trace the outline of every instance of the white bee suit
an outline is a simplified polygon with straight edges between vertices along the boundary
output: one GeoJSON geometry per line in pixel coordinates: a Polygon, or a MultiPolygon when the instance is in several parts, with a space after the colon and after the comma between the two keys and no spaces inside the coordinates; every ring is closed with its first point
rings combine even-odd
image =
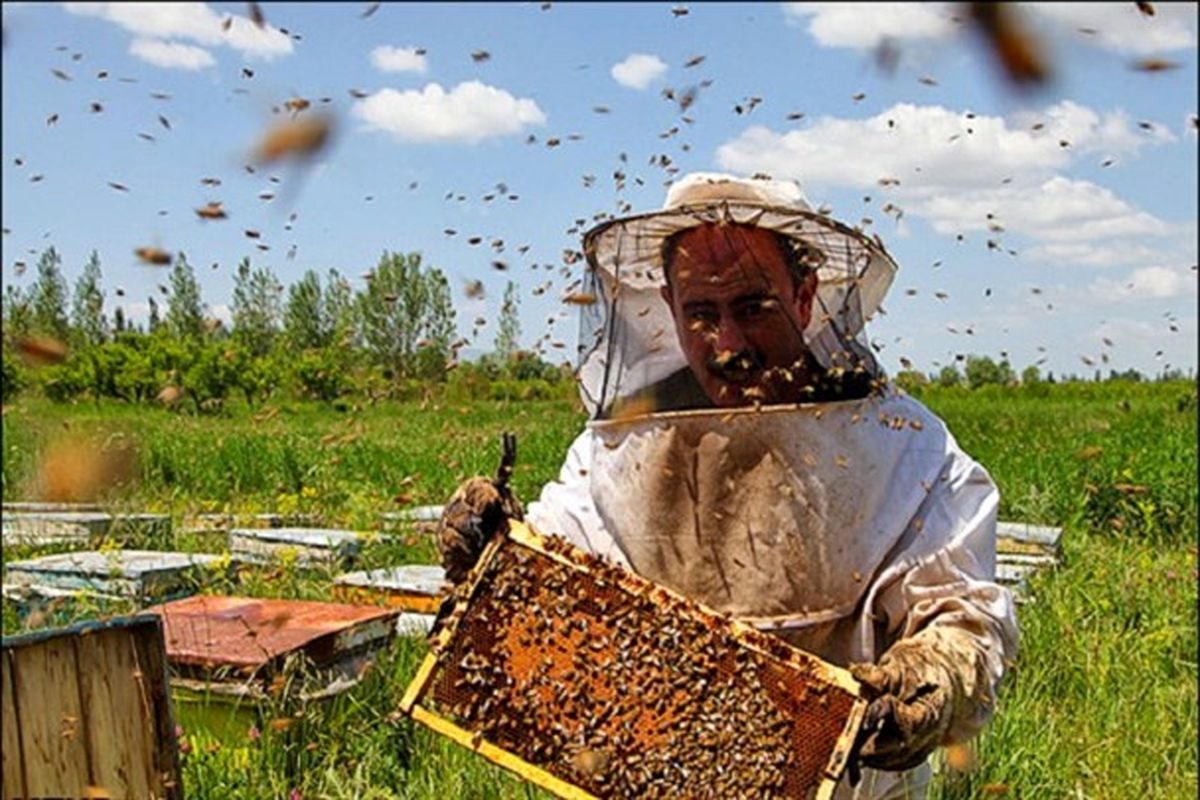
{"type": "MultiPolygon", "coordinates": [[[[573,442],[558,480],[546,485],[526,518],[541,532],[555,534],[715,609],[751,623],[833,663],[875,662],[895,640],[916,635],[938,638],[962,665],[950,738],[963,741],[979,730],[991,713],[1005,660],[1015,656],[1017,629],[1010,593],[994,582],[997,489],[985,470],[962,452],[942,422],[917,401],[892,391],[882,396],[818,404],[660,413],[624,420],[596,420],[573,442]]],[[[922,797],[930,774],[927,764],[907,772],[863,771],[863,781],[854,789],[843,779],[836,798],[922,797]]]]}

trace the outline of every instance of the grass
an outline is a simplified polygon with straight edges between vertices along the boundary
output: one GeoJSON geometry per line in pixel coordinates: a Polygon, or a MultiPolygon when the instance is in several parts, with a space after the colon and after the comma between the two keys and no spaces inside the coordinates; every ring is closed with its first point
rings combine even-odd
{"type": "MultiPolygon", "coordinates": [[[[928,391],[921,399],[944,418],[964,449],[987,467],[1003,491],[1001,517],[1064,526],[1064,564],[1033,578],[1032,603],[1019,608],[1022,648],[969,770],[943,772],[934,785],[934,797],[961,799],[984,796],[1122,798],[1191,798],[1197,783],[1197,512],[1196,385],[1109,384],[1044,386],[1036,390],[928,391]]],[[[440,503],[468,475],[494,471],[502,429],[517,432],[520,452],[514,484],[527,502],[553,475],[585,415],[565,402],[378,405],[343,415],[313,404],[277,404],[269,411],[234,408],[224,417],[198,418],[116,404],[59,406],[22,397],[4,415],[3,491],[5,499],[19,499],[28,487],[42,448],[60,436],[103,437],[122,429],[138,445],[139,480],[112,499],[120,507],[170,512],[178,529],[185,514],[215,510],[319,513],[328,524],[367,529],[378,527],[377,512],[409,504],[440,503]]],[[[218,739],[199,729],[184,732],[183,776],[188,797],[289,797],[294,789],[304,798],[523,798],[541,794],[393,712],[426,647],[420,640],[400,639],[383,655],[360,687],[330,702],[299,708],[265,708],[251,733],[218,739]]],[[[277,565],[245,574],[238,583],[206,582],[205,591],[328,600],[331,573],[277,565]]],[[[430,538],[403,531],[368,543],[361,558],[363,568],[435,559],[430,538]]],[[[97,609],[65,609],[33,621],[52,625],[97,609]]],[[[184,549],[212,548],[202,537],[179,535],[175,544],[184,549]]],[[[5,633],[30,626],[4,605],[5,633]]]]}

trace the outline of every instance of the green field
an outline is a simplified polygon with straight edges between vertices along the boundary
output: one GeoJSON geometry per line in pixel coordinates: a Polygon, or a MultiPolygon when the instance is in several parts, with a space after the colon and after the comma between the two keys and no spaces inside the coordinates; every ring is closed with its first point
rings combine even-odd
{"type": "MultiPolygon", "coordinates": [[[[942,797],[1193,797],[1197,779],[1197,394],[1192,383],[1111,383],[926,391],[921,399],[946,420],[962,447],[987,467],[1002,490],[1001,518],[1064,526],[1064,564],[1034,578],[1031,603],[1020,607],[1021,652],[970,770],[940,777],[935,794],[942,797]]],[[[462,478],[495,471],[500,431],[515,431],[520,445],[514,488],[527,501],[557,472],[560,460],[585,419],[581,409],[567,401],[382,403],[342,412],[309,403],[273,403],[254,409],[231,405],[222,416],[196,416],[112,402],[57,405],[28,395],[7,406],[3,419],[3,499],[23,499],[31,492],[42,449],[65,437],[102,443],[122,436],[137,449],[137,481],[111,497],[113,507],[172,513],[177,529],[185,514],[219,510],[318,514],[329,526],[376,529],[378,512],[443,501],[462,478]]],[[[358,689],[324,706],[310,706],[279,731],[268,723],[291,709],[266,710],[259,736],[215,738],[199,730],[185,731],[183,764],[186,796],[197,797],[313,797],[527,797],[538,793],[392,713],[425,647],[418,640],[398,640],[358,689]]],[[[329,597],[329,575],[287,568],[248,574],[238,586],[215,583],[205,590],[308,599],[329,597]]],[[[363,568],[435,558],[429,538],[410,534],[373,540],[363,551],[363,568]]],[[[29,626],[5,606],[5,634],[29,626]]],[[[177,546],[198,551],[213,543],[180,535],[177,546]]]]}

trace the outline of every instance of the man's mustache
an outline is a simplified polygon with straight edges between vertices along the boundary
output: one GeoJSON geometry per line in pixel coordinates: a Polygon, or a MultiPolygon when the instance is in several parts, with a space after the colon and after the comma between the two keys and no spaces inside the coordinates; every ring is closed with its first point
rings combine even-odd
{"type": "Polygon", "coordinates": [[[737,382],[743,380],[752,373],[762,370],[765,366],[766,360],[764,355],[758,350],[751,347],[735,352],[726,351],[709,355],[706,359],[705,365],[708,372],[715,377],[726,381],[737,382]]]}

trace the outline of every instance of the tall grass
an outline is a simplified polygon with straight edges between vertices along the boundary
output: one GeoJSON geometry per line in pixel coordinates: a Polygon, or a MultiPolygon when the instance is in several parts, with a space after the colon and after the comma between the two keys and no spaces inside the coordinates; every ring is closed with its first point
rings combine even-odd
{"type": "MultiPolygon", "coordinates": [[[[978,391],[932,390],[920,398],[947,421],[963,448],[987,467],[1002,490],[1002,517],[1064,526],[1063,566],[1034,576],[1028,604],[1019,608],[1022,645],[991,722],[975,745],[977,761],[968,771],[944,771],[934,784],[935,797],[957,800],[980,797],[1191,798],[1197,782],[1197,511],[1196,386],[1189,383],[1155,385],[1111,383],[978,391]]],[[[20,498],[42,448],[56,436],[126,430],[138,442],[140,481],[113,499],[122,506],[180,514],[214,509],[320,513],[327,522],[365,529],[378,526],[377,511],[443,501],[461,478],[495,470],[499,432],[513,429],[520,440],[515,489],[527,501],[552,477],[585,415],[566,402],[387,404],[343,414],[310,404],[279,404],[275,412],[235,407],[225,416],[200,418],[114,404],[61,406],[22,398],[4,414],[3,476],[5,500],[20,498]]],[[[418,639],[393,643],[358,688],[325,704],[263,708],[253,731],[219,738],[201,728],[184,731],[183,781],[189,798],[288,797],[296,789],[302,798],[522,798],[541,794],[394,713],[396,705],[426,647],[418,639]]],[[[329,600],[332,569],[303,570],[287,562],[247,572],[236,581],[205,580],[204,591],[329,600]]],[[[436,558],[430,537],[403,530],[368,542],[360,559],[364,568],[436,558]]],[[[212,541],[179,535],[177,547],[211,550],[212,541]]],[[[5,604],[5,633],[29,626],[5,604]]],[[[38,624],[58,623],[95,608],[44,615],[38,624]]]]}

